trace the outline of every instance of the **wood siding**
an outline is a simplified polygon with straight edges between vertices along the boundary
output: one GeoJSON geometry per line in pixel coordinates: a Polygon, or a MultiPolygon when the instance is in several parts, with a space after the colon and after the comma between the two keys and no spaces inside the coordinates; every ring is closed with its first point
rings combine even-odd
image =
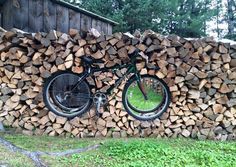
{"type": "Polygon", "coordinates": [[[13,26],[13,13],[12,15],[13,5],[12,0],[8,0],[8,2],[7,0],[2,8],[2,20],[3,28],[8,29],[12,28],[13,26]]]}
{"type": "Polygon", "coordinates": [[[80,30],[88,30],[91,28],[96,28],[99,32],[103,32],[106,34],[112,34],[112,26],[111,24],[97,18],[93,18],[85,14],[52,2],[53,1],[47,0],[20,0],[17,4],[12,0],[7,0],[0,10],[2,23],[3,28],[8,29],[14,28],[18,28],[30,32],[40,32],[38,31],[48,32],[53,29],[63,32],[68,33],[70,28],[74,28],[80,30]]]}
{"type": "Polygon", "coordinates": [[[28,29],[34,32],[43,31],[43,13],[44,9],[43,6],[44,8],[43,1],[41,0],[36,0],[32,1],[30,0],[29,3],[29,16],[28,29]]]}
{"type": "Polygon", "coordinates": [[[19,2],[19,6],[15,4],[16,5],[13,5],[12,13],[13,15],[13,27],[19,28],[20,29],[24,31],[30,31],[28,30],[29,24],[28,25],[29,21],[29,17],[28,19],[29,13],[29,1],[27,0],[20,0],[22,1],[17,1],[19,2]]]}

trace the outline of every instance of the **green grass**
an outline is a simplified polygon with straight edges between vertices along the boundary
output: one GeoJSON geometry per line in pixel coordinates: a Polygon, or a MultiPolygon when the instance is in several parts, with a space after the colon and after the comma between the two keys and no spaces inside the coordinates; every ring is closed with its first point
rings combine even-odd
{"type": "Polygon", "coordinates": [[[225,143],[206,141],[207,142],[201,141],[185,140],[177,139],[179,140],[149,139],[130,139],[128,140],[110,140],[105,143],[100,150],[76,155],[70,157],[62,158],[57,159],[63,164],[69,164],[73,166],[103,166],[126,167],[146,167],[161,167],[165,166],[184,167],[182,166],[191,167],[204,167],[208,166],[213,167],[232,167],[236,166],[236,143],[225,143]]]}
{"type": "Polygon", "coordinates": [[[137,109],[144,110],[148,110],[153,109],[159,105],[163,98],[160,93],[156,92],[150,87],[145,86],[145,90],[147,93],[148,100],[145,100],[143,95],[138,86],[136,85],[134,86],[130,86],[128,89],[127,96],[128,94],[128,99],[131,105],[135,106],[137,109]]]}
{"type": "Polygon", "coordinates": [[[49,151],[47,152],[54,151],[59,151],[76,148],[80,148],[85,147],[89,145],[94,145],[100,142],[100,140],[90,139],[91,140],[85,139],[72,138],[60,137],[40,136],[29,136],[17,134],[18,135],[12,135],[6,134],[8,135],[4,135],[4,138],[10,142],[14,143],[16,146],[21,147],[30,151],[38,150],[41,151],[49,151]]]}
{"type": "MultiPolygon", "coordinates": [[[[108,166],[121,167],[177,167],[236,167],[236,142],[203,141],[200,141],[188,139],[159,139],[149,138],[145,139],[141,138],[115,139],[80,139],[72,138],[50,137],[41,136],[41,137],[17,135],[4,135],[5,138],[15,144],[28,150],[57,151],[72,148],[84,147],[89,145],[93,145],[99,143],[103,143],[99,149],[85,152],[65,157],[60,157],[42,156],[43,160],[50,166],[61,167],[67,166],[92,167],[108,166]]],[[[9,166],[25,166],[26,163],[30,167],[32,164],[24,162],[28,159],[17,154],[4,153],[4,155],[0,154],[0,163],[6,163],[11,165],[9,166]]],[[[7,151],[4,148],[0,147],[0,153],[7,151]]]]}
{"type": "Polygon", "coordinates": [[[33,163],[25,156],[18,153],[13,153],[7,150],[2,146],[0,144],[0,167],[1,165],[16,167],[23,167],[21,166],[28,167],[32,167],[33,165],[33,163]]]}

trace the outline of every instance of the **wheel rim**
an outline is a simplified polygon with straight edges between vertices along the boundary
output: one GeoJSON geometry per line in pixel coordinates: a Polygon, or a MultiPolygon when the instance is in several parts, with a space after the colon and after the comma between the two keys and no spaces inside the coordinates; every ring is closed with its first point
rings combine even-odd
{"type": "Polygon", "coordinates": [[[84,82],[80,82],[82,83],[77,87],[75,89],[73,92],[70,91],[75,84],[80,78],[79,76],[71,73],[66,73],[57,76],[50,81],[49,85],[46,90],[47,98],[49,104],[52,109],[56,112],[60,114],[71,116],[71,115],[75,115],[82,110],[87,107],[90,103],[90,93],[88,85],[84,82]]]}
{"type": "Polygon", "coordinates": [[[142,83],[143,84],[147,94],[148,100],[145,100],[143,95],[139,88],[138,89],[138,85],[136,81],[132,82],[128,87],[126,92],[125,99],[126,105],[131,113],[132,114],[138,117],[146,119],[151,119],[161,114],[165,108],[166,104],[167,106],[169,96],[168,95],[168,91],[164,84],[157,79],[153,77],[144,77],[140,79],[142,83]]]}

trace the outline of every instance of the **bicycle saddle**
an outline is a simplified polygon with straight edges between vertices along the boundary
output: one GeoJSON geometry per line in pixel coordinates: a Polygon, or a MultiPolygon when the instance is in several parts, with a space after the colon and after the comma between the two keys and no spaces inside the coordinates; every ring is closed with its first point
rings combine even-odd
{"type": "Polygon", "coordinates": [[[90,65],[94,63],[94,60],[92,58],[85,55],[81,57],[83,62],[90,65]]]}
{"type": "Polygon", "coordinates": [[[100,59],[95,59],[92,57],[88,55],[85,55],[81,57],[83,63],[84,61],[85,64],[92,65],[94,63],[104,63],[104,61],[100,59]]]}

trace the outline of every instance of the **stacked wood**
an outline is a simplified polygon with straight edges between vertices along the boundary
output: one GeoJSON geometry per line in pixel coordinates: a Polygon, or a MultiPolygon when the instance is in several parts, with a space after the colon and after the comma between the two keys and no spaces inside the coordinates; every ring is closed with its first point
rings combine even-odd
{"type": "MultiPolygon", "coordinates": [[[[129,34],[116,33],[108,36],[102,35],[96,38],[90,34],[82,34],[76,30],[70,30],[68,34],[58,32],[53,30],[49,33],[24,34],[20,32],[0,32],[0,89],[0,121],[5,125],[23,129],[23,133],[32,134],[64,135],[82,137],[124,137],[128,136],[177,137],[189,137],[203,139],[217,139],[226,140],[235,139],[236,131],[236,46],[218,42],[210,38],[189,40],[173,35],[165,37],[151,31],[147,31],[137,38],[129,34]],[[140,48],[142,57],[149,58],[149,65],[161,67],[159,71],[149,70],[144,64],[145,59],[140,56],[140,61],[137,65],[142,74],[150,74],[163,78],[170,88],[172,95],[172,102],[169,108],[160,118],[149,122],[141,122],[128,115],[122,105],[122,91],[125,82],[122,82],[109,98],[108,105],[103,109],[101,118],[97,118],[94,107],[81,117],[77,117],[71,120],[55,115],[46,108],[42,99],[42,87],[45,79],[58,70],[71,70],[76,73],[82,73],[84,70],[81,58],[84,55],[90,55],[97,61],[93,66],[104,67],[110,67],[130,62],[128,55],[134,52],[135,48],[140,48]]],[[[95,73],[95,78],[87,78],[89,84],[94,85],[93,94],[97,91],[105,92],[127,69],[114,72],[95,73]]]]}

